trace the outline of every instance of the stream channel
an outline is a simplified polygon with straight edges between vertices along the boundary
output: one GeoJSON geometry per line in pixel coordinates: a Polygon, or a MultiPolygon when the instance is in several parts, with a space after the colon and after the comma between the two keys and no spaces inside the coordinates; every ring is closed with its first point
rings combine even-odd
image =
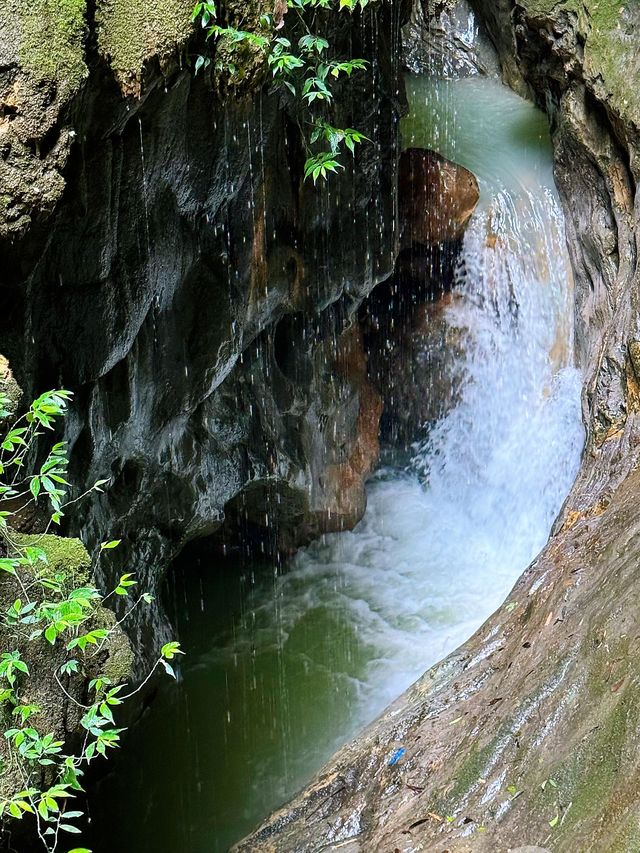
{"type": "MultiPolygon", "coordinates": [[[[469,637],[501,603],[520,574],[542,547],[576,475],[583,443],[579,374],[573,366],[572,284],[561,209],[553,181],[551,148],[545,115],[496,81],[477,77],[454,81],[410,76],[407,81],[411,111],[401,127],[404,147],[429,147],[472,170],[480,181],[481,201],[465,235],[453,298],[446,309],[446,321],[462,354],[449,367],[460,388],[457,404],[425,434],[417,436],[409,466],[381,468],[369,483],[366,516],[353,532],[329,535],[307,547],[283,567],[200,558],[179,561],[169,580],[167,599],[177,636],[187,652],[179,683],[163,682],[156,698],[132,730],[99,789],[111,807],[93,817],[93,850],[102,853],[100,837],[109,838],[109,853],[219,853],[238,840],[307,781],[324,761],[427,669],[469,637]]],[[[425,374],[423,394],[430,394],[431,377],[425,374]]]]}

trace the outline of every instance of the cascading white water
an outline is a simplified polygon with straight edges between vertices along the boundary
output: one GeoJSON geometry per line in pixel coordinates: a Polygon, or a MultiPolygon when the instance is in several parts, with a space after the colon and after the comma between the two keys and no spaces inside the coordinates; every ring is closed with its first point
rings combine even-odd
{"type": "MultiPolygon", "coordinates": [[[[581,421],[579,372],[572,366],[572,291],[562,214],[554,186],[544,118],[500,83],[478,78],[448,82],[418,78],[408,81],[412,114],[404,125],[405,146],[436,148],[474,170],[481,186],[481,202],[465,236],[454,299],[446,310],[446,321],[463,343],[464,359],[451,367],[463,378],[459,403],[418,442],[409,471],[382,470],[369,487],[367,515],[353,532],[331,535],[301,551],[275,587],[279,608],[266,601],[259,608],[271,613],[282,643],[305,613],[320,606],[347,614],[370,659],[360,674],[360,723],[373,716],[430,666],[466,639],[503,600],[513,583],[545,543],[553,521],[576,475],[584,437],[581,421]]],[[[424,376],[424,394],[430,393],[429,376],[424,376]]]]}

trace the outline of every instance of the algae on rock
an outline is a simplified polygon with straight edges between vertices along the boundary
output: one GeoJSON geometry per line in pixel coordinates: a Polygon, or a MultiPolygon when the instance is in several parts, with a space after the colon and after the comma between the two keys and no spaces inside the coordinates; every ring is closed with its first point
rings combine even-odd
{"type": "Polygon", "coordinates": [[[42,0],[36,3],[25,0],[12,0],[16,9],[19,28],[19,59],[21,69],[31,74],[36,80],[56,83],[58,98],[62,92],[73,94],[87,74],[84,52],[84,42],[86,34],[86,0],[42,0]]]}
{"type": "Polygon", "coordinates": [[[181,49],[192,33],[191,13],[194,5],[192,0],[152,0],[148,2],[132,3],[128,0],[98,0],[96,8],[96,20],[99,50],[102,56],[106,58],[119,82],[126,91],[139,92],[142,73],[145,65],[151,58],[156,57],[161,63],[181,49]]]}

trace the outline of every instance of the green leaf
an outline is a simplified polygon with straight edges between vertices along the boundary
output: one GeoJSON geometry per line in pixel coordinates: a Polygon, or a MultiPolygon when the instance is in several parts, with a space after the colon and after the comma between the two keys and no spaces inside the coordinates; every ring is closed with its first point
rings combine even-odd
{"type": "Polygon", "coordinates": [[[100,549],[103,550],[113,549],[119,546],[122,540],[111,540],[113,541],[105,542],[101,543],[100,549]]]}
{"type": "Polygon", "coordinates": [[[19,565],[19,561],[11,559],[3,558],[0,561],[0,571],[3,571],[15,576],[17,574],[16,570],[19,565]]]}
{"type": "Polygon", "coordinates": [[[113,725],[116,724],[111,710],[106,702],[102,702],[100,706],[100,714],[105,718],[113,725]]]}
{"type": "Polygon", "coordinates": [[[77,660],[73,659],[63,664],[60,668],[60,672],[63,674],[70,675],[78,672],[78,667],[79,665],[77,660]]]}
{"type": "Polygon", "coordinates": [[[167,643],[163,646],[161,650],[161,657],[167,660],[172,660],[176,655],[185,653],[180,649],[180,643],[172,641],[167,643]]]}
{"type": "Polygon", "coordinates": [[[197,75],[200,69],[209,67],[211,61],[209,57],[205,57],[199,54],[196,59],[195,66],[194,74],[197,75]]]}
{"type": "Polygon", "coordinates": [[[160,661],[164,668],[167,673],[172,677],[177,680],[177,678],[175,672],[173,668],[166,660],[162,659],[160,661]]]}

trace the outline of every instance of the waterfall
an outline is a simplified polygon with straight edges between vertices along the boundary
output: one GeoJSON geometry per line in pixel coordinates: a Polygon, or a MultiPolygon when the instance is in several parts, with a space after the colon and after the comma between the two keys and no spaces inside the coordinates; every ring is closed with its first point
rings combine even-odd
{"type": "MultiPolygon", "coordinates": [[[[573,366],[572,280],[564,236],[563,216],[553,182],[547,132],[535,109],[496,82],[481,78],[440,82],[418,77],[409,83],[412,111],[404,129],[406,146],[436,147],[475,169],[483,196],[464,238],[453,297],[445,311],[445,320],[463,354],[452,366],[460,386],[458,403],[417,442],[409,469],[382,469],[369,487],[367,515],[353,532],[334,534],[300,552],[277,585],[279,631],[283,640],[305,611],[322,604],[352,620],[358,643],[369,648],[369,660],[360,675],[361,721],[374,715],[430,666],[466,639],[503,600],[514,582],[546,542],[552,524],[577,473],[584,438],[580,405],[581,376],[573,366]]],[[[424,376],[424,394],[430,393],[430,376],[424,376]]]]}
{"type": "MultiPolygon", "coordinates": [[[[453,288],[442,314],[454,346],[442,365],[458,394],[443,416],[417,434],[409,463],[381,468],[369,484],[367,514],[352,532],[328,535],[299,552],[289,564],[266,573],[247,563],[224,574],[219,566],[189,567],[173,589],[180,640],[189,651],[177,690],[164,689],[127,748],[118,778],[127,778],[129,800],[145,802],[145,821],[137,815],[123,821],[130,831],[120,850],[135,850],[137,842],[159,849],[188,849],[196,853],[223,851],[304,783],[323,761],[430,667],[471,635],[503,600],[518,577],[542,547],[577,471],[583,442],[579,374],[573,365],[572,279],[565,245],[563,218],[553,181],[551,152],[545,118],[534,107],[491,79],[439,80],[416,77],[407,81],[411,111],[401,130],[405,146],[431,148],[471,169],[478,178],[482,198],[465,234],[453,288]]],[[[419,388],[424,395],[436,393],[436,378],[426,369],[419,388]]]]}

